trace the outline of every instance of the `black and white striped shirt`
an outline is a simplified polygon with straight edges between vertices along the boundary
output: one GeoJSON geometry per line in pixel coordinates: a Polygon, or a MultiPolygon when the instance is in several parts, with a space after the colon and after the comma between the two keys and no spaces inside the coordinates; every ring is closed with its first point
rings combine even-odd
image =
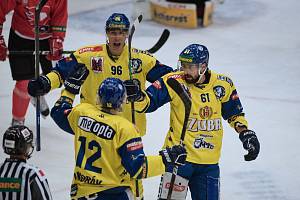
{"type": "Polygon", "coordinates": [[[1,164],[0,169],[0,200],[51,200],[52,198],[49,187],[48,182],[44,173],[42,170],[29,164],[27,164],[25,160],[13,159],[8,158],[1,164]]]}

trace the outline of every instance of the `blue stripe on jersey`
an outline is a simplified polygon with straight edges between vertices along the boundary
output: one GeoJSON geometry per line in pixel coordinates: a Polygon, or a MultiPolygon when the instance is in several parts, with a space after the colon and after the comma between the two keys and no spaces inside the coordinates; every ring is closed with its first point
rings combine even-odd
{"type": "Polygon", "coordinates": [[[74,135],[74,133],[70,126],[67,116],[69,115],[65,114],[70,112],[68,110],[72,109],[72,105],[70,103],[64,102],[59,104],[57,102],[54,107],[51,109],[51,113],[50,114],[53,119],[58,126],[65,131],[69,133],[74,135]]]}
{"type": "Polygon", "coordinates": [[[64,80],[69,76],[71,72],[73,72],[76,67],[78,63],[77,60],[73,54],[72,53],[70,57],[67,57],[58,61],[56,65],[53,69],[54,70],[58,72],[63,80],[64,80]]]}
{"type": "Polygon", "coordinates": [[[121,162],[124,167],[131,177],[134,177],[141,168],[145,160],[145,155],[143,150],[141,138],[133,138],[122,145],[118,150],[118,152],[120,156],[122,161],[121,162]],[[134,148],[133,144],[136,144],[136,148],[134,148]]]}
{"type": "Polygon", "coordinates": [[[146,76],[146,80],[152,83],[164,75],[173,71],[173,68],[170,67],[166,65],[162,64],[158,61],[156,61],[156,63],[154,67],[148,72],[146,76]]]}
{"type": "Polygon", "coordinates": [[[235,89],[230,96],[229,101],[222,103],[222,117],[226,120],[233,116],[237,115],[243,112],[243,108],[241,103],[237,95],[237,91],[235,89]]]}
{"type": "Polygon", "coordinates": [[[150,99],[150,104],[146,111],[144,112],[148,113],[152,112],[158,109],[158,108],[171,101],[171,99],[167,88],[162,78],[160,78],[156,81],[159,81],[161,86],[159,89],[152,85],[148,87],[146,91],[148,96],[150,99]]]}

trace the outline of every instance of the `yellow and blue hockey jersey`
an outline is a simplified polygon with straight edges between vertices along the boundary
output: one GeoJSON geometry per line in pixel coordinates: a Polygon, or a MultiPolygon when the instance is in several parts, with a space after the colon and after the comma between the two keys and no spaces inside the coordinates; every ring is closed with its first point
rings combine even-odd
{"type": "Polygon", "coordinates": [[[71,197],[75,199],[97,193],[106,190],[110,190],[110,192],[119,192],[131,187],[133,179],[138,179],[145,178],[162,174],[165,169],[161,156],[145,156],[141,139],[140,134],[133,124],[126,119],[120,116],[111,114],[101,111],[95,106],[88,103],[82,103],[72,108],[72,100],[66,97],[62,97],[51,110],[51,116],[59,127],[68,132],[74,135],[75,157],[75,164],[76,162],[71,190],[71,197]]]}
{"type": "MultiPolygon", "coordinates": [[[[81,90],[81,102],[87,102],[96,105],[97,91],[100,84],[103,80],[109,77],[114,77],[122,80],[126,80],[130,79],[128,63],[128,48],[125,44],[122,54],[116,59],[109,55],[106,44],[101,44],[103,45],[88,46],[81,48],[69,57],[59,61],[53,71],[47,75],[51,82],[51,87],[52,89],[60,87],[63,82],[76,67],[79,62],[85,64],[89,71],[89,75],[83,84],[81,90]]],[[[145,89],[146,81],[153,82],[163,75],[172,71],[172,68],[160,63],[151,55],[145,51],[132,48],[131,51],[133,67],[132,73],[132,77],[140,80],[142,89],[145,89]]],[[[136,124],[139,129],[142,136],[146,133],[146,117],[144,113],[136,113],[136,124]]],[[[131,120],[131,104],[127,103],[124,107],[121,116],[131,120]]]]}
{"type": "Polygon", "coordinates": [[[184,119],[184,105],[181,99],[167,83],[168,78],[174,78],[186,88],[192,99],[192,106],[187,125],[187,129],[184,142],[187,150],[187,161],[192,163],[203,164],[215,164],[219,162],[220,155],[222,144],[223,133],[222,118],[228,121],[232,127],[241,126],[247,127],[247,122],[244,116],[243,109],[233,82],[229,77],[209,71],[206,75],[209,80],[208,82],[200,85],[194,84],[187,84],[184,78],[183,72],[175,72],[166,75],[154,82],[146,91],[148,94],[144,100],[140,102],[136,102],[136,109],[142,112],[152,112],[170,101],[170,126],[164,144],[166,146],[171,146],[179,143],[184,119]]]}

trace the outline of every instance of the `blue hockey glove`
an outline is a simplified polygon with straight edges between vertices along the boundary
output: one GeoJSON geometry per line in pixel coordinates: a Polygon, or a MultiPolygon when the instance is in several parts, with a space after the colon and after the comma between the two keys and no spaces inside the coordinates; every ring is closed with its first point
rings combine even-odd
{"type": "Polygon", "coordinates": [[[241,141],[243,144],[244,149],[248,151],[248,154],[244,155],[245,162],[246,161],[251,161],[256,159],[260,151],[260,144],[256,135],[254,131],[250,130],[243,130],[239,135],[239,137],[241,141]]]}
{"type": "Polygon", "coordinates": [[[176,165],[181,166],[185,164],[186,156],[187,158],[187,153],[185,147],[184,147],[180,145],[176,145],[170,148],[168,146],[167,148],[160,151],[159,152],[160,155],[162,156],[163,162],[166,168],[171,165],[176,165]]]}
{"type": "Polygon", "coordinates": [[[88,69],[87,68],[84,64],[79,63],[76,68],[76,70],[71,73],[69,77],[65,80],[64,85],[66,90],[73,94],[79,94],[80,88],[83,83],[87,77],[89,73],[88,69]]]}
{"type": "Polygon", "coordinates": [[[140,101],[143,100],[144,96],[144,95],[141,90],[141,85],[139,80],[137,79],[133,79],[131,80],[126,80],[123,82],[126,89],[127,95],[127,100],[130,102],[140,101]]]}
{"type": "Polygon", "coordinates": [[[28,92],[32,97],[41,96],[42,96],[49,92],[51,88],[51,84],[49,78],[47,76],[41,75],[36,79],[30,80],[28,84],[28,92]]]}

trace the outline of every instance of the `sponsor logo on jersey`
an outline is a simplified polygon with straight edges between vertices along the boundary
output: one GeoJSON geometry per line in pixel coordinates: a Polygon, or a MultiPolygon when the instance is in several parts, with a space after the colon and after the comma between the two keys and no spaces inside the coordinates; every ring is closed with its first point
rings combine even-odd
{"type": "Polygon", "coordinates": [[[144,146],[143,145],[141,141],[135,141],[133,142],[132,142],[128,144],[127,144],[126,148],[127,146],[127,151],[134,151],[138,149],[140,149],[144,146]]]}
{"type": "Polygon", "coordinates": [[[221,120],[220,118],[212,119],[208,119],[200,120],[196,118],[189,118],[188,124],[187,127],[188,131],[194,132],[203,131],[217,131],[222,129],[222,125],[221,120]]]}
{"type": "Polygon", "coordinates": [[[0,178],[0,192],[20,192],[21,190],[22,179],[20,178],[0,178]]]}
{"type": "Polygon", "coordinates": [[[180,74],[174,74],[169,76],[168,75],[168,79],[173,78],[174,79],[178,79],[183,78],[184,75],[180,74]]]}
{"type": "Polygon", "coordinates": [[[86,47],[79,49],[79,54],[81,54],[87,52],[93,52],[102,51],[103,50],[102,46],[98,46],[94,47],[86,47]]]}
{"type": "Polygon", "coordinates": [[[74,179],[79,181],[85,183],[93,185],[100,185],[102,184],[102,180],[97,179],[96,176],[89,176],[79,173],[81,172],[78,172],[74,173],[74,179]]]}
{"type": "Polygon", "coordinates": [[[221,100],[225,95],[225,88],[222,86],[215,86],[213,89],[215,95],[218,100],[221,100]]]}
{"type": "Polygon", "coordinates": [[[78,189],[78,185],[76,184],[72,184],[71,187],[70,195],[72,196],[76,196],[77,194],[78,189]]]}
{"type": "Polygon", "coordinates": [[[207,106],[203,107],[201,107],[199,111],[199,114],[202,119],[207,119],[211,117],[213,113],[213,109],[211,107],[207,106]]]}
{"type": "Polygon", "coordinates": [[[157,89],[161,89],[162,88],[161,84],[159,80],[157,80],[151,84],[157,89]]]}
{"type": "Polygon", "coordinates": [[[96,73],[102,72],[103,71],[104,59],[103,57],[91,57],[91,64],[90,64],[92,68],[92,70],[96,73]]]}
{"type": "MultiPolygon", "coordinates": [[[[179,185],[174,183],[173,187],[173,191],[179,192],[183,192],[186,188],[187,187],[183,185],[179,185]]],[[[165,188],[168,189],[169,189],[170,185],[169,181],[167,184],[166,182],[165,188]]]]}
{"type": "Polygon", "coordinates": [[[113,128],[106,124],[101,122],[99,122],[91,118],[87,117],[81,116],[78,121],[78,127],[83,130],[87,132],[90,132],[99,137],[105,139],[112,140],[116,132],[115,131],[113,128]]]}
{"type": "Polygon", "coordinates": [[[204,138],[199,138],[195,139],[194,143],[194,147],[198,149],[200,148],[213,149],[214,149],[214,145],[208,142],[206,142],[204,138]]]}
{"type": "Polygon", "coordinates": [[[153,57],[153,55],[147,51],[146,50],[142,50],[134,48],[132,48],[132,52],[135,53],[140,53],[145,54],[149,56],[153,57]]]}
{"type": "Polygon", "coordinates": [[[225,76],[219,75],[218,74],[217,79],[228,82],[230,85],[231,86],[233,86],[233,83],[231,79],[225,76]]]}

